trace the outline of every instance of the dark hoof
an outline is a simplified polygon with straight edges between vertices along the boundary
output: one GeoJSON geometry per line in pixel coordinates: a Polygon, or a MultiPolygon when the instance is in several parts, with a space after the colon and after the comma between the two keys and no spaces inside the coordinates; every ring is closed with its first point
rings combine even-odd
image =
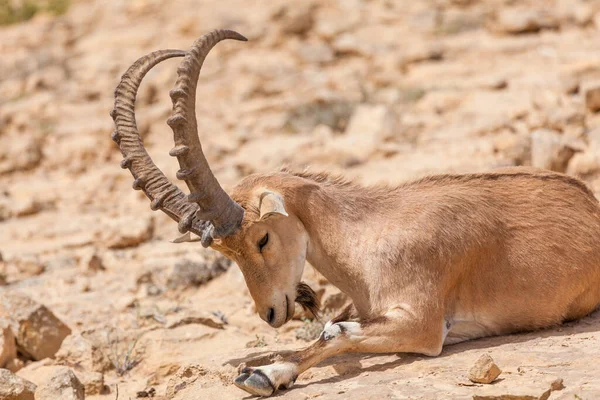
{"type": "Polygon", "coordinates": [[[271,396],[275,390],[274,386],[270,379],[260,370],[255,370],[253,371],[249,368],[245,368],[239,376],[234,380],[234,384],[239,388],[251,394],[266,397],[271,396]]]}

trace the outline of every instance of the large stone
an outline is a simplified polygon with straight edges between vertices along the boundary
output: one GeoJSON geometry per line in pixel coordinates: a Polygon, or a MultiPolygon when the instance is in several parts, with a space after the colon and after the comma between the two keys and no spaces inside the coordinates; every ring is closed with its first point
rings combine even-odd
{"type": "Polygon", "coordinates": [[[17,353],[15,336],[10,328],[6,322],[4,325],[0,319],[0,368],[5,368],[13,360],[17,357],[17,353]]]}
{"type": "Polygon", "coordinates": [[[102,350],[99,345],[79,334],[72,334],[65,338],[60,348],[55,357],[58,363],[66,365],[76,365],[84,370],[103,373],[108,371],[114,367],[106,355],[102,350]]]}
{"type": "Polygon", "coordinates": [[[36,385],[26,380],[15,375],[11,372],[5,369],[0,369],[0,400],[34,400],[34,394],[36,390],[36,385]]]}
{"type": "Polygon", "coordinates": [[[85,396],[85,391],[83,385],[72,370],[67,367],[59,367],[54,370],[42,383],[40,383],[35,392],[35,400],[84,400],[85,396]]]}
{"type": "Polygon", "coordinates": [[[501,373],[502,372],[499,368],[494,362],[491,356],[484,354],[478,359],[469,372],[469,378],[472,382],[488,384],[496,380],[501,373]]]}
{"type": "MultiPolygon", "coordinates": [[[[44,360],[45,361],[31,363],[17,373],[20,377],[30,381],[37,385],[42,385],[51,380],[54,375],[61,374],[65,374],[64,370],[69,368],[63,365],[53,365],[54,361],[44,360]]],[[[84,387],[86,395],[101,394],[104,390],[104,375],[99,372],[94,372],[82,369],[80,365],[71,365],[74,373],[84,387]]]]}
{"type": "Polygon", "coordinates": [[[16,293],[4,293],[0,295],[0,318],[7,321],[13,333],[16,338],[17,348],[23,355],[34,360],[40,360],[49,357],[53,357],[60,347],[63,341],[71,332],[70,328],[61,321],[45,306],[37,303],[26,296],[16,293]]]}

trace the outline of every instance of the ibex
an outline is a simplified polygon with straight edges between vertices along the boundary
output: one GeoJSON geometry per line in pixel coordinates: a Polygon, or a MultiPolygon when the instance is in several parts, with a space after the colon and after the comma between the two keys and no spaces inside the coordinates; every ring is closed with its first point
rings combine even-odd
{"type": "Polygon", "coordinates": [[[268,366],[243,369],[234,384],[253,395],[268,396],[293,384],[299,374],[326,358],[345,352],[407,352],[438,356],[443,346],[481,337],[538,329],[583,317],[600,305],[600,207],[592,192],[579,180],[562,174],[529,168],[505,168],[488,173],[431,176],[397,186],[362,186],[324,174],[281,172],[251,175],[243,179],[228,196],[210,170],[198,137],[195,110],[196,87],[201,67],[209,50],[222,39],[246,40],[242,35],[228,30],[217,30],[199,38],[189,51],[171,50],[156,51],[139,59],[127,71],[116,89],[113,117],[117,129],[112,136],[125,156],[120,164],[134,175],[133,187],[146,193],[153,210],[162,210],[178,223],[179,232],[198,235],[203,246],[215,249],[238,263],[261,318],[275,329],[292,319],[295,301],[315,311],[317,305],[312,290],[300,281],[306,260],[350,298],[354,304],[327,324],[316,343],[268,366]],[[181,165],[176,177],[185,181],[191,193],[186,195],[165,177],[148,156],[136,127],[134,104],[140,81],[155,64],[172,57],[183,57],[175,87],[170,93],[174,114],[166,121],[173,130],[175,146],[169,151],[181,165]]]}

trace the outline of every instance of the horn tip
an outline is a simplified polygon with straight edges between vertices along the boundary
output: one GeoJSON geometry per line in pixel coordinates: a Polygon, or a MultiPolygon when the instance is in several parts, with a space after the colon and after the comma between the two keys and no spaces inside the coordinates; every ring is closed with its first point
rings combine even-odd
{"type": "Polygon", "coordinates": [[[227,30],[225,31],[226,33],[228,38],[240,41],[248,41],[248,39],[246,37],[239,33],[233,30],[227,30]]]}

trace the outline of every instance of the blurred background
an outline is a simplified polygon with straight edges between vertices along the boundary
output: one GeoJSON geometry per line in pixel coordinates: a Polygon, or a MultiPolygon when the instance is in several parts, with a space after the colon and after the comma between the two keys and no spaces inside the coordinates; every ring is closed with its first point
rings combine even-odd
{"type": "MultiPolygon", "coordinates": [[[[240,363],[266,364],[272,351],[297,349],[318,336],[323,323],[298,311],[296,319],[276,332],[256,316],[239,270],[222,256],[197,244],[169,244],[178,234],[176,224],[163,214],[152,212],[143,194],[132,190],[129,171],[119,169],[120,152],[111,140],[113,93],[122,73],[140,56],[161,48],[187,49],[197,37],[215,28],[235,29],[250,39],[247,43],[228,41],[219,44],[207,58],[199,81],[197,106],[200,137],[210,165],[224,187],[230,188],[248,173],[274,171],[283,166],[342,174],[365,184],[387,182],[392,184],[434,173],[483,171],[502,166],[525,165],[551,169],[582,178],[598,195],[600,183],[600,0],[399,0],[249,1],[225,0],[0,0],[0,332],[0,365],[41,386],[51,374],[75,374],[90,399],[136,398],[203,399],[215,394],[226,400],[246,397],[230,384],[240,363]]],[[[469,365],[485,347],[518,379],[500,384],[536,391],[544,379],[558,374],[571,380],[569,396],[600,392],[599,372],[593,360],[600,356],[600,318],[596,316],[577,326],[509,339],[497,338],[459,345],[435,360],[416,356],[344,356],[303,374],[288,398],[470,398],[479,388],[458,385],[464,373],[455,365],[469,365]]],[[[178,165],[168,154],[173,136],[165,122],[172,110],[168,93],[175,82],[177,59],[162,63],[147,75],[137,98],[137,125],[155,162],[174,181],[178,165]]],[[[305,280],[321,294],[327,319],[348,300],[307,265],[305,280]]]]}

